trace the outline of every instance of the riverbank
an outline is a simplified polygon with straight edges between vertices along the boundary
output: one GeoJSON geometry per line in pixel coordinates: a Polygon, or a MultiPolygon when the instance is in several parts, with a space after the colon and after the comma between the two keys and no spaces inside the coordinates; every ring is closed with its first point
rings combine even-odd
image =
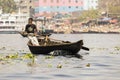
{"type": "Polygon", "coordinates": [[[46,29],[50,30],[48,29],[52,30],[53,33],[120,33],[120,23],[114,24],[99,25],[93,25],[89,26],[83,25],[80,23],[74,23],[72,24],[66,24],[57,26],[54,24],[46,24],[46,29]]]}

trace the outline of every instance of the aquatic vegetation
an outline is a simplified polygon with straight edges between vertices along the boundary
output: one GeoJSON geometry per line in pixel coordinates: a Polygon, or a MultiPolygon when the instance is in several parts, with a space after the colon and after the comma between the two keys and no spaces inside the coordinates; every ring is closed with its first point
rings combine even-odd
{"type": "Polygon", "coordinates": [[[35,55],[31,54],[32,53],[28,53],[23,56],[21,57],[25,60],[26,59],[31,59],[31,62],[28,62],[27,65],[30,66],[35,66],[36,62],[35,64],[35,57],[36,59],[35,55]]]}
{"type": "Polygon", "coordinates": [[[53,59],[55,57],[51,55],[49,56],[45,56],[45,59],[53,59]]]}
{"type": "Polygon", "coordinates": [[[97,48],[100,50],[108,50],[108,48],[97,48]]]}
{"type": "Polygon", "coordinates": [[[114,50],[119,51],[120,51],[120,47],[116,46],[115,45],[114,50]]]}
{"type": "Polygon", "coordinates": [[[118,46],[116,46],[114,47],[112,52],[109,53],[111,54],[120,54],[120,47],[118,46]]]}
{"type": "Polygon", "coordinates": [[[37,64],[33,62],[29,62],[28,61],[27,66],[31,67],[35,67],[36,65],[37,64]]]}
{"type": "Polygon", "coordinates": [[[96,50],[108,50],[108,48],[98,48],[94,47],[89,49],[93,50],[95,49],[96,50]]]}
{"type": "Polygon", "coordinates": [[[85,65],[87,66],[85,67],[90,67],[90,63],[89,63],[85,65]]]}
{"type": "Polygon", "coordinates": [[[14,54],[10,54],[4,57],[6,57],[6,59],[17,59],[18,57],[18,53],[14,54]]]}
{"type": "Polygon", "coordinates": [[[120,54],[117,52],[110,52],[110,54],[120,54]]]}
{"type": "Polygon", "coordinates": [[[24,60],[25,59],[34,59],[35,57],[36,56],[30,53],[27,53],[22,56],[20,57],[24,60]]]}
{"type": "Polygon", "coordinates": [[[52,68],[53,65],[52,64],[48,64],[48,68],[52,68]]]}
{"type": "Polygon", "coordinates": [[[28,53],[21,55],[17,53],[14,53],[14,54],[0,55],[0,61],[1,63],[0,64],[5,64],[13,62],[17,62],[16,63],[19,61],[30,60],[32,65],[33,64],[35,63],[35,56],[30,53],[28,53]]]}
{"type": "Polygon", "coordinates": [[[62,68],[62,64],[59,63],[57,66],[57,68],[62,68]]]}
{"type": "Polygon", "coordinates": [[[65,67],[69,67],[67,66],[71,63],[69,61],[65,59],[65,61],[61,56],[60,58],[62,59],[59,59],[64,61],[62,62],[58,62],[58,61],[54,59],[56,58],[52,55],[44,56],[40,56],[39,58],[31,53],[26,53],[22,54],[18,53],[10,53],[8,54],[0,54],[0,66],[3,65],[15,65],[21,63],[19,64],[23,64],[27,66],[28,67],[37,67],[52,68],[59,68],[57,69],[63,68],[63,64],[65,67]],[[40,62],[38,62],[36,61],[37,57],[39,59],[40,57],[40,62]]]}

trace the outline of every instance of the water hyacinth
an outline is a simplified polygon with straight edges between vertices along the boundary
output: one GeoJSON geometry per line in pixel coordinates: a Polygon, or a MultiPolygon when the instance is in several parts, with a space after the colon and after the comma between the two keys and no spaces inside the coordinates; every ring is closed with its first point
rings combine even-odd
{"type": "Polygon", "coordinates": [[[0,61],[4,60],[4,59],[2,55],[0,55],[0,61]]]}
{"type": "Polygon", "coordinates": [[[108,48],[97,48],[100,50],[108,50],[108,48]]]}
{"type": "Polygon", "coordinates": [[[52,68],[53,65],[52,64],[48,64],[48,68],[52,68]]]}
{"type": "Polygon", "coordinates": [[[62,68],[62,64],[59,63],[57,66],[57,68],[62,68]]]}
{"type": "Polygon", "coordinates": [[[30,53],[26,53],[26,54],[20,57],[23,59],[33,59],[35,56],[34,55],[30,53]]]}
{"type": "Polygon", "coordinates": [[[18,61],[30,60],[32,62],[30,63],[35,63],[35,56],[30,53],[27,54],[27,53],[23,55],[20,55],[17,53],[13,54],[3,55],[0,55],[0,62],[3,62],[0,64],[5,63],[7,63],[11,61],[12,59],[12,63],[14,60],[15,62],[18,61]]]}
{"type": "Polygon", "coordinates": [[[108,50],[108,48],[99,48],[94,47],[90,48],[90,50],[108,50]]]}
{"type": "Polygon", "coordinates": [[[113,48],[117,51],[120,51],[120,47],[117,46],[113,48]]]}
{"type": "Polygon", "coordinates": [[[53,59],[55,57],[51,55],[49,56],[45,56],[45,59],[53,59]]]}
{"type": "Polygon", "coordinates": [[[5,57],[8,59],[17,59],[18,57],[18,53],[14,54],[10,54],[5,57]]]}
{"type": "Polygon", "coordinates": [[[90,67],[90,63],[89,63],[85,65],[87,66],[85,67],[90,67]]]}
{"type": "Polygon", "coordinates": [[[117,52],[110,52],[110,54],[120,54],[117,52]]]}

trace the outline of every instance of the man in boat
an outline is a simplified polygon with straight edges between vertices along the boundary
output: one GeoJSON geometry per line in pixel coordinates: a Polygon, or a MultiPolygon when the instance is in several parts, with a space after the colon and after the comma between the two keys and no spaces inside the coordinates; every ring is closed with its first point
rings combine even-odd
{"type": "Polygon", "coordinates": [[[36,37],[37,33],[37,28],[35,24],[33,24],[33,20],[34,19],[30,18],[28,19],[28,23],[25,28],[25,33],[28,34],[28,38],[32,41],[30,42],[35,46],[39,46],[39,43],[36,37]]]}
{"type": "Polygon", "coordinates": [[[33,24],[33,18],[29,18],[28,21],[28,23],[25,28],[25,32],[29,34],[31,33],[36,35],[37,33],[37,28],[35,24],[33,24]]]}
{"type": "Polygon", "coordinates": [[[20,34],[26,37],[30,34],[35,35],[37,35],[37,28],[35,24],[33,24],[33,20],[34,19],[30,18],[28,19],[28,23],[25,27],[25,31],[20,32],[20,34]]]}

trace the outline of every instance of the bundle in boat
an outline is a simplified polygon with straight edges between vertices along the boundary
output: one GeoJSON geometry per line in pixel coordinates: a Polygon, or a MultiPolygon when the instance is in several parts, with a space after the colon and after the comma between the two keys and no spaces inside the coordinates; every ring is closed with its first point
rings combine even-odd
{"type": "Polygon", "coordinates": [[[81,49],[90,50],[88,48],[84,47],[83,46],[83,40],[76,41],[76,42],[63,41],[59,41],[55,40],[57,41],[53,40],[55,41],[49,39],[49,40],[46,41],[45,39],[37,39],[39,44],[40,45],[32,45],[34,44],[30,41],[32,40],[29,40],[28,44],[27,44],[30,50],[33,54],[48,54],[53,51],[58,50],[62,50],[67,51],[73,54],[69,54],[72,55],[76,55],[80,50],[81,49]]]}
{"type": "Polygon", "coordinates": [[[18,32],[24,37],[28,37],[30,35],[35,36],[39,36],[37,37],[42,36],[50,36],[52,34],[48,33],[43,33],[43,34],[38,32],[37,35],[36,35],[29,33],[22,31],[24,32],[18,32]]]}

